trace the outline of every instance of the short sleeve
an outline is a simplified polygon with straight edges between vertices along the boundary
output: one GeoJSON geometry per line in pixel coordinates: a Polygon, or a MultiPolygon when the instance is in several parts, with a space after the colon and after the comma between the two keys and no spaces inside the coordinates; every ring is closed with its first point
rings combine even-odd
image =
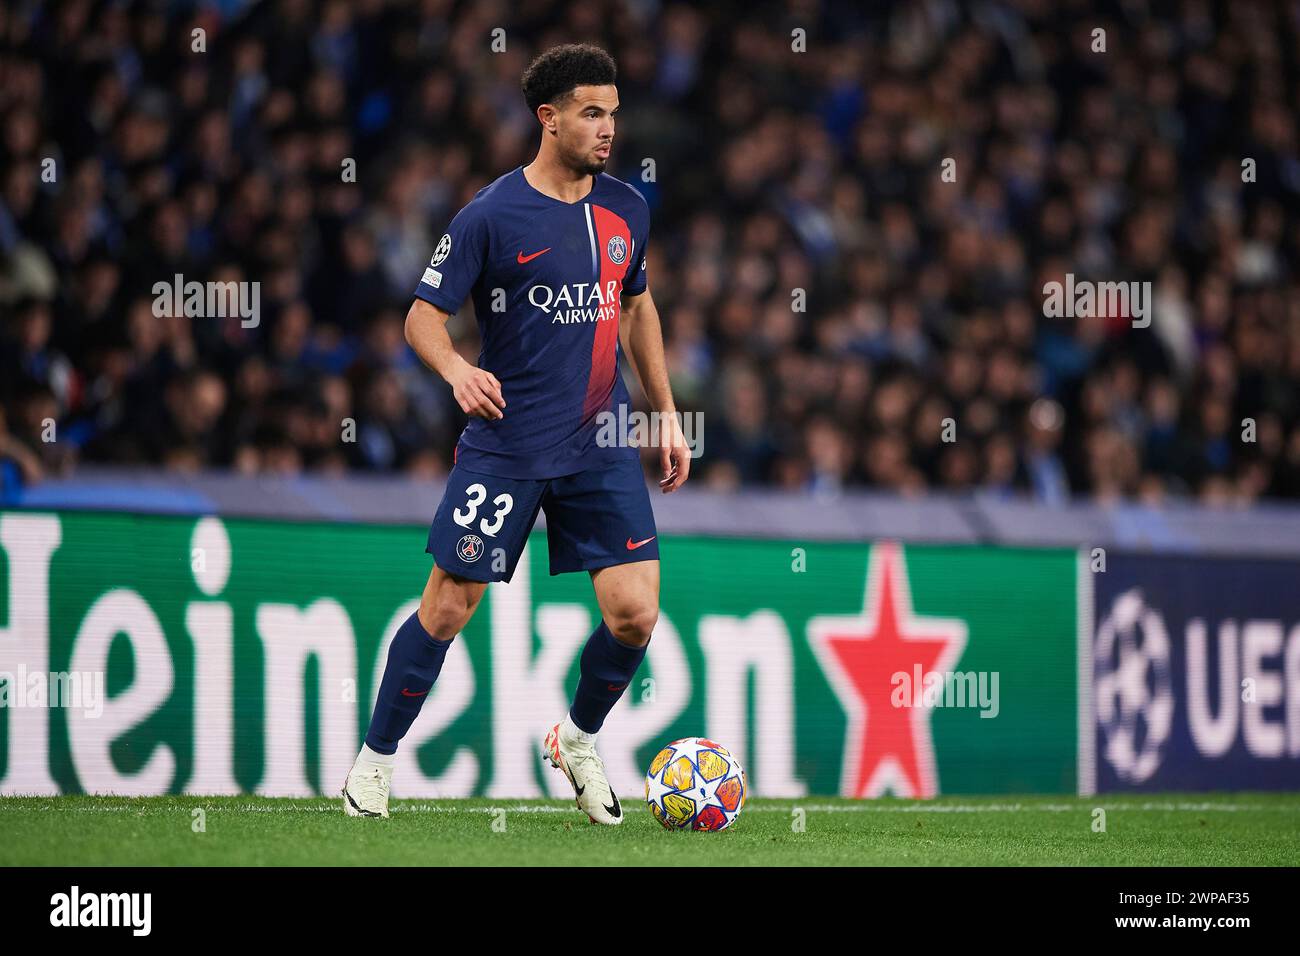
{"type": "Polygon", "coordinates": [[[456,215],[436,245],[429,263],[414,293],[415,297],[422,299],[450,314],[454,314],[460,307],[479,278],[487,261],[489,240],[487,220],[479,203],[471,202],[456,215]]]}
{"type": "Polygon", "coordinates": [[[646,271],[646,255],[649,231],[648,223],[638,236],[632,259],[632,263],[629,273],[624,279],[622,290],[623,295],[633,296],[642,294],[646,290],[648,282],[646,271]]]}

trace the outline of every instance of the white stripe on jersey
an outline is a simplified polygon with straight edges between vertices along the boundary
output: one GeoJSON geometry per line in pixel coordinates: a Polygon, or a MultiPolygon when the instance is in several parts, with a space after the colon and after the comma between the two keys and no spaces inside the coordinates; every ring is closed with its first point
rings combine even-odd
{"type": "Polygon", "coordinates": [[[584,203],[584,209],[589,237],[590,247],[592,259],[593,281],[599,282],[600,278],[598,267],[598,259],[596,237],[589,203],[584,203]]]}

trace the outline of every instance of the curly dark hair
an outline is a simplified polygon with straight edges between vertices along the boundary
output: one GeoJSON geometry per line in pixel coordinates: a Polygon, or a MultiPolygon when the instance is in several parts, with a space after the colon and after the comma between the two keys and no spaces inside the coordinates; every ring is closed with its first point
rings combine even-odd
{"type": "Polygon", "coordinates": [[[551,48],[536,57],[522,75],[521,87],[527,104],[534,113],[542,103],[561,104],[579,85],[609,85],[615,83],[617,71],[615,61],[605,50],[591,44],[566,44],[551,48]]]}

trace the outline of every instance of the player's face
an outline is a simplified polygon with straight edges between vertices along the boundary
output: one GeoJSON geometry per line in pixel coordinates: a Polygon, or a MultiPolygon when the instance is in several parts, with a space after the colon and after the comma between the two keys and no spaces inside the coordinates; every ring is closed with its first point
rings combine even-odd
{"type": "Polygon", "coordinates": [[[557,145],[561,156],[568,166],[586,175],[604,172],[609,157],[615,130],[615,118],[619,105],[616,87],[612,85],[598,86],[579,86],[557,114],[557,145]]]}

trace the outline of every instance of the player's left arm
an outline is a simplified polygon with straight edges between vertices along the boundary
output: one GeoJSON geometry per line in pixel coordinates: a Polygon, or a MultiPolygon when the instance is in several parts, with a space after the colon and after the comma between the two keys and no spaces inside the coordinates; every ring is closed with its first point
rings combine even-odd
{"type": "Polygon", "coordinates": [[[691,455],[679,423],[668,377],[661,324],[658,312],[647,287],[642,293],[622,296],[621,322],[623,333],[623,347],[637,373],[644,391],[654,410],[660,413],[661,425],[659,432],[661,465],[664,473],[659,485],[664,493],[670,493],[683,485],[689,476],[691,455]]]}

